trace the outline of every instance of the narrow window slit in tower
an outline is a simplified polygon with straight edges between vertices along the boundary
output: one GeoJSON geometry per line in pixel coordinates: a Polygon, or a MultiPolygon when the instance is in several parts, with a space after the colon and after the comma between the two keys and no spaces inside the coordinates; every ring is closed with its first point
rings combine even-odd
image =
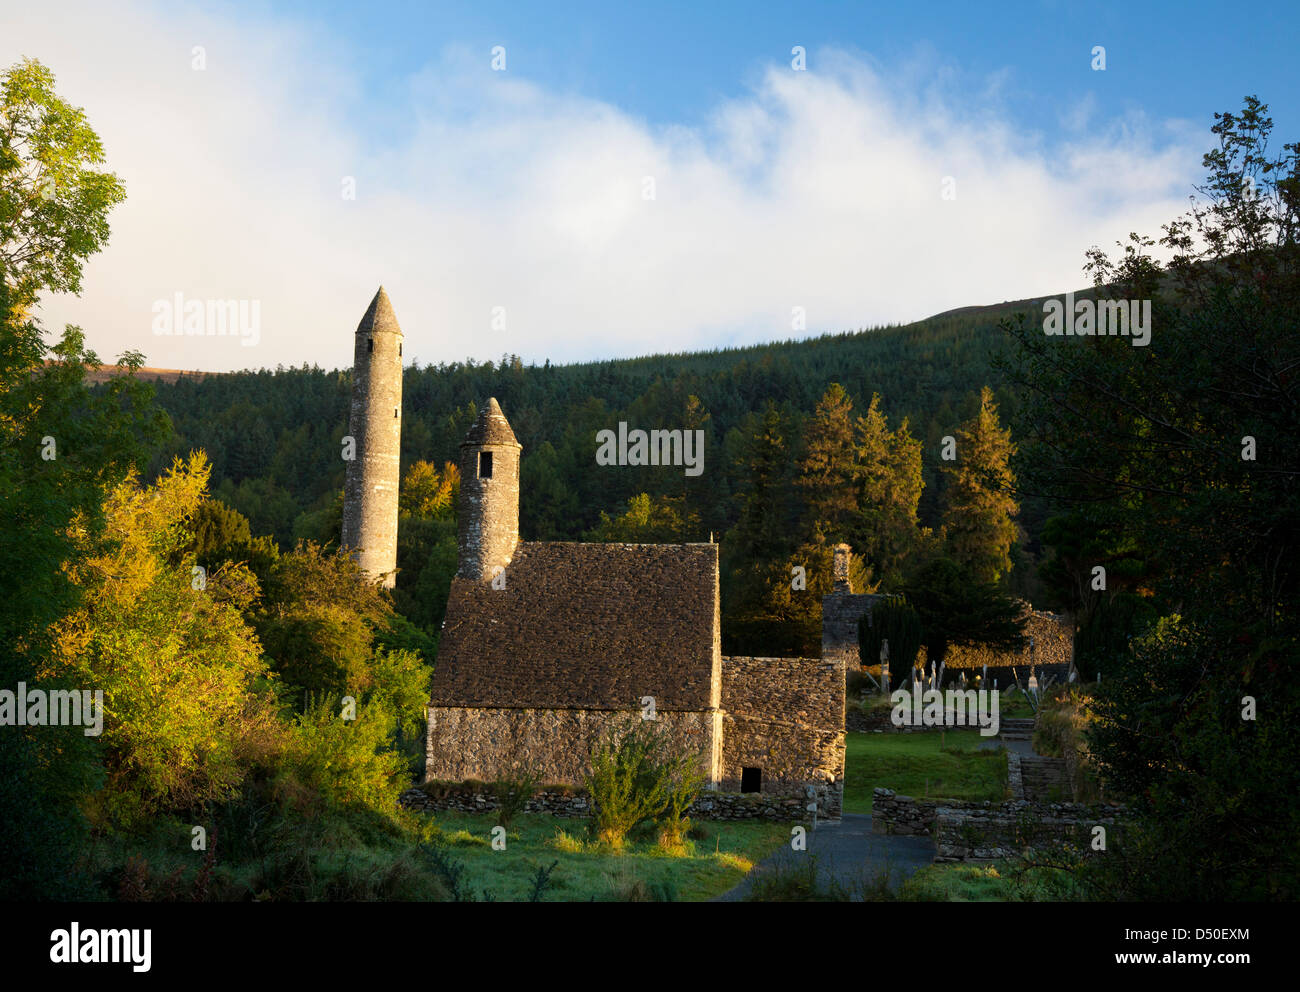
{"type": "Polygon", "coordinates": [[[399,342],[399,359],[402,355],[402,346],[399,342]]]}
{"type": "Polygon", "coordinates": [[[373,338],[368,338],[368,352],[373,354],[374,348],[374,342],[373,338]]]}
{"type": "Polygon", "coordinates": [[[479,452],[479,469],[478,474],[480,478],[492,478],[492,452],[479,452]]]}

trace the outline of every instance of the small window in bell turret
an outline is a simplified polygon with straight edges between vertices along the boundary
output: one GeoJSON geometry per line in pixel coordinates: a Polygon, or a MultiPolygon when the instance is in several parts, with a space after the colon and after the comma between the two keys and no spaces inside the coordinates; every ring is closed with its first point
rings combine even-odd
{"type": "Polygon", "coordinates": [[[373,354],[374,348],[374,342],[373,338],[368,338],[368,352],[373,354]]]}
{"type": "Polygon", "coordinates": [[[479,452],[478,473],[479,478],[491,478],[493,469],[492,452],[489,451],[479,452]]]}

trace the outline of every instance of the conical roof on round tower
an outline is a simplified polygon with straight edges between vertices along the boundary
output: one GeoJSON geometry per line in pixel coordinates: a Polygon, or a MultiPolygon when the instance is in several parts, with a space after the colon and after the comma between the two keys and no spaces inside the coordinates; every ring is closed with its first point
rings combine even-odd
{"type": "Polygon", "coordinates": [[[492,397],[483,409],[462,442],[460,446],[506,445],[522,448],[517,440],[495,397],[492,397]]]}
{"type": "Polygon", "coordinates": [[[357,329],[357,333],[402,333],[388,296],[381,285],[362,318],[357,329]]]}

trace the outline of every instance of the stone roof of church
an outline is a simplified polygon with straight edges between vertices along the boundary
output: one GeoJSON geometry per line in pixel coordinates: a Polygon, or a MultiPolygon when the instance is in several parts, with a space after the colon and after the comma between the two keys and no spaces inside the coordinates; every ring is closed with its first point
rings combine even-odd
{"type": "Polygon", "coordinates": [[[357,329],[357,333],[401,333],[393,308],[384,288],[380,286],[360,322],[357,329]]]}
{"type": "Polygon", "coordinates": [[[462,578],[453,578],[433,681],[431,706],[563,709],[638,709],[643,696],[653,696],[657,711],[696,711],[709,709],[718,629],[718,553],[716,544],[643,545],[559,542],[520,542],[505,574],[505,589],[462,578]]]}
{"type": "Polygon", "coordinates": [[[498,445],[506,445],[521,446],[494,396],[483,409],[461,443],[461,446],[498,445]]]}

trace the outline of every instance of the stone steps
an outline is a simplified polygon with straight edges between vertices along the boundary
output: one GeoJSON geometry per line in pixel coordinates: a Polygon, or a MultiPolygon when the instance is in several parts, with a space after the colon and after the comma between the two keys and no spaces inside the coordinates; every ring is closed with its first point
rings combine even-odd
{"type": "Polygon", "coordinates": [[[1068,800],[1072,797],[1064,759],[1037,756],[1021,758],[1021,777],[1025,799],[1031,800],[1068,800]],[[1051,796],[1054,789],[1057,793],[1055,797],[1051,796]]]}
{"type": "Polygon", "coordinates": [[[1027,741],[1032,739],[1035,722],[1034,718],[1008,718],[999,721],[999,736],[1005,740],[1027,741]]]}

